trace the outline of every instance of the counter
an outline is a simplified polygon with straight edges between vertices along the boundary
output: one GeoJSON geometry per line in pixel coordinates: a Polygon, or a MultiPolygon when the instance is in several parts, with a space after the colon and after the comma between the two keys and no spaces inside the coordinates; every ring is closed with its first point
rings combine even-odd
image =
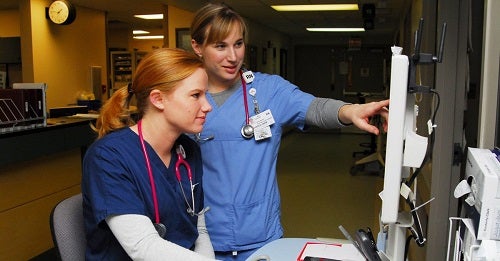
{"type": "Polygon", "coordinates": [[[47,119],[48,123],[46,127],[42,127],[3,133],[0,134],[0,147],[2,152],[0,155],[0,166],[33,159],[40,156],[54,153],[78,147],[85,147],[90,144],[95,140],[96,136],[89,126],[92,120],[88,119],[66,117],[47,119]]]}
{"type": "Polygon", "coordinates": [[[52,248],[53,244],[49,223],[49,216],[54,206],[63,199],[80,192],[82,164],[82,158],[86,149],[94,140],[96,136],[90,127],[91,119],[83,119],[64,117],[48,120],[48,126],[0,134],[0,232],[0,260],[28,260],[52,248]]]}

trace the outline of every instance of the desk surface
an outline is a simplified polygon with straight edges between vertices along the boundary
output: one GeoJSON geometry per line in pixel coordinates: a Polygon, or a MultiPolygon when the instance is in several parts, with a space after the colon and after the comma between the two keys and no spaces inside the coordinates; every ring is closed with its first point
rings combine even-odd
{"type": "Polygon", "coordinates": [[[252,254],[246,261],[261,261],[268,260],[266,261],[283,260],[289,260],[291,261],[296,260],[304,246],[308,242],[335,243],[343,244],[350,243],[349,241],[342,239],[326,239],[300,238],[283,238],[271,242],[265,245],[252,254]]]}
{"type": "Polygon", "coordinates": [[[91,129],[90,125],[91,119],[79,119],[64,117],[65,118],[49,119],[53,122],[45,127],[34,128],[6,133],[0,133],[0,148],[2,148],[2,152],[0,155],[0,166],[5,166],[17,162],[28,161],[32,159],[50,154],[63,151],[74,148],[81,147],[85,147],[92,143],[96,137],[96,133],[91,129]]]}

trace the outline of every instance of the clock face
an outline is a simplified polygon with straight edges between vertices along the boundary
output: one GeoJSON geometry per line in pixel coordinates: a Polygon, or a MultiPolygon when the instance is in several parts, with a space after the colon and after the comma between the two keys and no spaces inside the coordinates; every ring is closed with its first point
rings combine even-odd
{"type": "Polygon", "coordinates": [[[72,22],[74,20],[75,16],[75,10],[73,6],[68,2],[63,0],[56,0],[50,4],[48,11],[49,18],[55,23],[58,24],[68,24],[72,22]]]}

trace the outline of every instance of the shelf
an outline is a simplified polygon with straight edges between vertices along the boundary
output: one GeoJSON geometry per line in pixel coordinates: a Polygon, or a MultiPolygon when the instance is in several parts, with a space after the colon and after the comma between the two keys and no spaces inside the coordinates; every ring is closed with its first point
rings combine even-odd
{"type": "Polygon", "coordinates": [[[110,91],[112,92],[131,82],[132,81],[135,68],[143,56],[147,54],[147,52],[139,52],[117,51],[111,51],[110,54],[110,66],[111,64],[110,73],[111,86],[110,91]]]}

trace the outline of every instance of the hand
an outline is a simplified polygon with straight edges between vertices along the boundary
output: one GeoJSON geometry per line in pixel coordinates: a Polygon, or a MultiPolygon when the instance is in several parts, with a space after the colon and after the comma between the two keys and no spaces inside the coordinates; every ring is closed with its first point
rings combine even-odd
{"type": "Polygon", "coordinates": [[[380,134],[379,127],[374,125],[370,124],[370,118],[376,115],[380,115],[382,118],[382,122],[384,131],[387,131],[388,108],[387,107],[389,104],[389,99],[381,101],[362,104],[350,104],[342,106],[339,112],[339,119],[342,123],[347,124],[353,124],[360,129],[376,135],[380,134]]]}

